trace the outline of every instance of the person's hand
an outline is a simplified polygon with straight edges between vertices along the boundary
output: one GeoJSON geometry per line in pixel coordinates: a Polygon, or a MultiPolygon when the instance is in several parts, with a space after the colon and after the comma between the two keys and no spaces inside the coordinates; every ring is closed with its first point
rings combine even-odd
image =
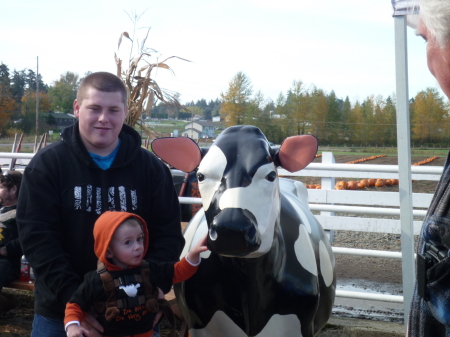
{"type": "Polygon", "coordinates": [[[0,255],[5,256],[9,255],[7,253],[7,251],[6,246],[2,246],[0,249],[0,255]]]}
{"type": "Polygon", "coordinates": [[[208,250],[207,245],[206,247],[207,241],[207,233],[204,238],[200,239],[197,243],[188,254],[188,259],[191,263],[196,264],[200,262],[200,253],[208,250]]]}
{"type": "MultiPolygon", "coordinates": [[[[162,315],[162,311],[158,311],[155,317],[155,318],[153,325],[153,329],[156,326],[162,315]]],[[[165,299],[165,296],[163,291],[159,288],[157,288],[158,290],[158,299],[165,299]]]]}
{"type": "Polygon", "coordinates": [[[86,317],[81,324],[81,325],[89,334],[84,333],[89,337],[102,337],[102,333],[104,330],[100,323],[90,314],[88,313],[86,317]]]}
{"type": "Polygon", "coordinates": [[[76,324],[72,324],[67,327],[67,337],[85,337],[83,336],[91,337],[90,332],[82,327],[81,327],[76,324]]]}

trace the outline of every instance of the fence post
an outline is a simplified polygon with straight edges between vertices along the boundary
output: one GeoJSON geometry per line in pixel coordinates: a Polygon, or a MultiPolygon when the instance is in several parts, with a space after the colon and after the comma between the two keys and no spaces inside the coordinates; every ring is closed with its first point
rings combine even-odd
{"type": "Polygon", "coordinates": [[[404,312],[405,326],[407,325],[410,306],[413,297],[415,277],[414,244],[413,219],[412,210],[411,163],[409,105],[408,84],[407,49],[406,16],[394,16],[395,36],[396,83],[397,107],[397,132],[399,175],[400,214],[401,228],[402,269],[404,300],[404,312]]]}
{"type": "MultiPolygon", "coordinates": [[[[330,190],[334,189],[335,185],[335,178],[333,177],[322,177],[321,180],[321,188],[324,190],[330,190]]],[[[335,163],[335,158],[332,152],[322,152],[322,163],[331,164],[335,163]]],[[[331,243],[333,243],[334,239],[334,231],[332,230],[327,230],[325,231],[328,236],[331,243]]],[[[321,211],[320,214],[324,216],[334,216],[334,212],[321,211]]]]}

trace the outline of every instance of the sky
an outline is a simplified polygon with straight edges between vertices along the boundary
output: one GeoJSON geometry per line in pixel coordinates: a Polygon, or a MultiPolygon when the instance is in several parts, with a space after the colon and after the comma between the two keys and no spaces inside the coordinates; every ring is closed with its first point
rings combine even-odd
{"type": "MultiPolygon", "coordinates": [[[[276,0],[79,0],[70,2],[50,0],[23,0],[3,2],[0,14],[0,61],[9,66],[10,72],[27,68],[37,71],[37,56],[39,61],[39,71],[45,83],[50,85],[64,73],[70,71],[82,76],[88,71],[107,71],[116,73],[115,52],[127,63],[131,42],[124,38],[118,51],[118,43],[121,33],[126,31],[132,37],[134,27],[130,16],[140,15],[133,41],[143,41],[146,31],[150,28],[146,46],[155,50],[151,59],[154,63],[171,56],[178,56],[190,62],[174,58],[167,61],[173,72],[160,68],[153,76],[160,87],[180,93],[180,102],[185,103],[201,99],[214,100],[227,90],[233,77],[241,70],[250,78],[254,94],[260,90],[265,98],[275,101],[280,93],[286,94],[294,81],[302,81],[308,89],[312,84],[328,93],[333,90],[338,98],[349,97],[352,102],[361,101],[370,95],[387,97],[395,92],[395,57],[394,22],[390,0],[276,0]]],[[[408,27],[409,97],[428,87],[438,87],[437,82],[429,72],[426,63],[425,43],[408,27]]]]}

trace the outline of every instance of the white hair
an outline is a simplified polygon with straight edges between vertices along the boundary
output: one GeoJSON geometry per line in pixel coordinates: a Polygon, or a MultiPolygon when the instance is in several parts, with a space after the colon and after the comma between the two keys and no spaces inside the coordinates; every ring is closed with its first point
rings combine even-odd
{"type": "Polygon", "coordinates": [[[433,37],[436,38],[437,43],[443,48],[449,45],[450,39],[450,0],[420,0],[420,18],[425,26],[430,32],[433,37]]]}

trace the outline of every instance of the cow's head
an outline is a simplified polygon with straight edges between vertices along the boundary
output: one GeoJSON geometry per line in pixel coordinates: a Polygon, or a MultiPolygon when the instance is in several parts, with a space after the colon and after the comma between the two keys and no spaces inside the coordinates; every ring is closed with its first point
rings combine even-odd
{"type": "Polygon", "coordinates": [[[281,166],[291,172],[300,171],[312,161],[317,150],[317,139],[312,136],[296,136],[287,138],[281,146],[271,147],[262,132],[254,126],[233,126],[223,131],[208,151],[202,151],[190,138],[161,138],[153,141],[152,148],[155,154],[174,167],[186,172],[193,171],[198,165],[197,177],[209,230],[208,246],[210,250],[222,255],[232,256],[255,257],[267,253],[272,246],[274,235],[274,228],[280,212],[280,202],[278,178],[276,167],[281,166]]]}

